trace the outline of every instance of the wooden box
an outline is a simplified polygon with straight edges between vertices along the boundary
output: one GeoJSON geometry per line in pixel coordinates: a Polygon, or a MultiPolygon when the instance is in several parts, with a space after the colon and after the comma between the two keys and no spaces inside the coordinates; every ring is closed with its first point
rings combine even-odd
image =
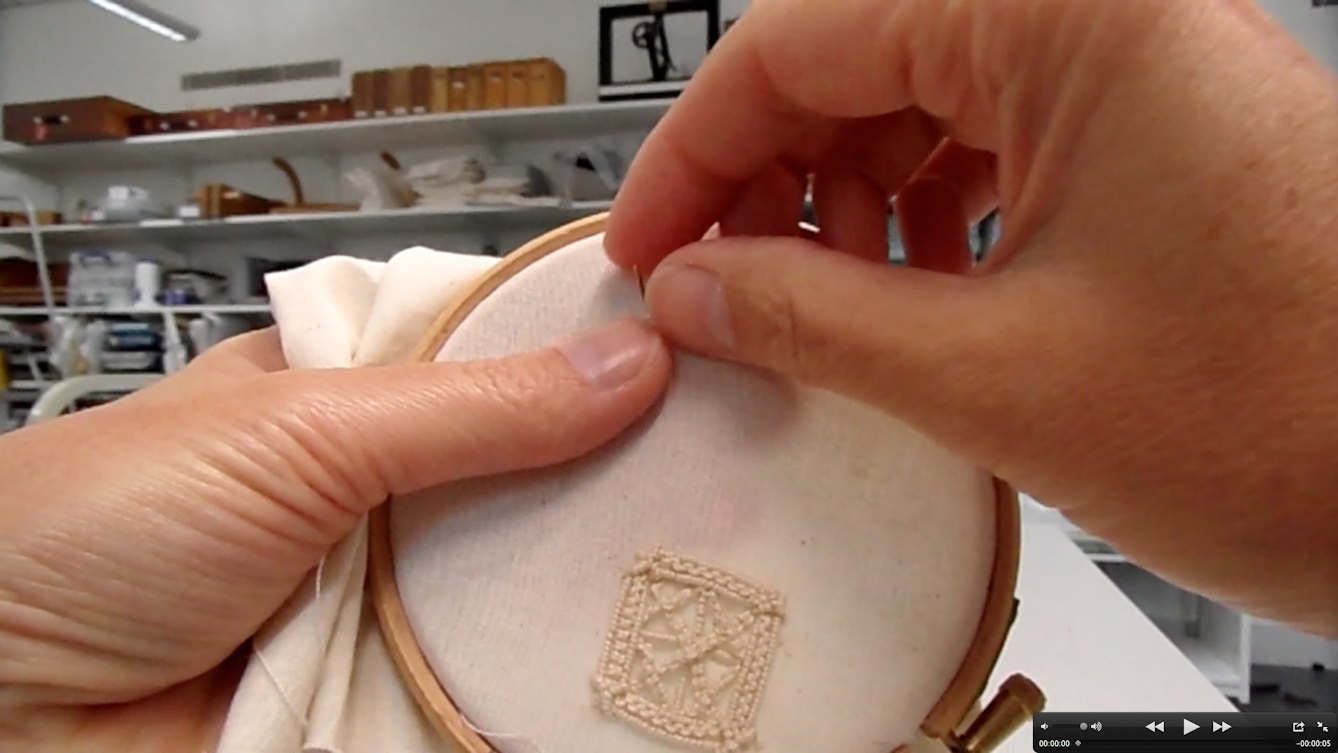
{"type": "Polygon", "coordinates": [[[432,87],[429,111],[435,113],[442,113],[450,110],[450,95],[451,89],[450,68],[444,67],[432,68],[432,87]]]}
{"type": "Polygon", "coordinates": [[[147,135],[214,130],[232,128],[234,121],[234,113],[229,108],[185,111],[133,117],[130,122],[132,135],[147,135]]]}
{"type": "Polygon", "coordinates": [[[525,61],[517,61],[507,64],[507,86],[505,106],[509,108],[521,108],[529,106],[529,63],[525,61]]]}
{"type": "MultiPolygon", "coordinates": [[[[53,210],[36,210],[34,214],[38,225],[43,226],[60,225],[64,219],[61,213],[53,210]]],[[[29,227],[29,218],[26,212],[11,212],[0,215],[0,225],[6,225],[12,227],[29,227]]]]}
{"type": "Polygon", "coordinates": [[[431,111],[433,95],[433,67],[425,65],[419,65],[409,69],[408,80],[409,95],[408,100],[408,114],[424,114],[431,111]]]}
{"type": "Polygon", "coordinates": [[[219,219],[232,216],[266,214],[282,203],[240,191],[225,184],[207,184],[202,186],[194,198],[202,219],[219,219]]]}
{"type": "Polygon", "coordinates": [[[540,58],[527,61],[528,73],[528,89],[527,106],[537,107],[562,105],[566,103],[566,82],[564,69],[552,59],[540,58]]]}
{"type": "Polygon", "coordinates": [[[389,69],[380,69],[372,72],[371,76],[372,106],[372,114],[375,118],[390,115],[390,105],[391,73],[389,69]]]}
{"type": "MultiPolygon", "coordinates": [[[[0,305],[39,305],[43,303],[40,281],[40,274],[35,263],[24,259],[16,258],[0,259],[0,305]]],[[[53,291],[58,301],[64,301],[69,271],[69,264],[53,264],[47,266],[53,291]]]]}
{"type": "Polygon", "coordinates": [[[375,100],[373,88],[374,80],[374,71],[361,71],[353,74],[351,85],[352,104],[353,118],[367,118],[373,115],[375,107],[375,100]]]}
{"type": "Polygon", "coordinates": [[[121,139],[132,135],[131,118],[152,115],[152,111],[109,97],[88,98],[5,105],[3,111],[3,135],[5,140],[30,145],[121,139]]]}
{"type": "Polygon", "coordinates": [[[484,96],[483,109],[491,110],[507,108],[507,97],[509,64],[504,62],[495,62],[483,64],[484,88],[484,96]]]}
{"type": "Polygon", "coordinates": [[[448,68],[447,75],[449,88],[448,111],[462,111],[468,109],[468,68],[463,66],[448,68]]]}
{"type": "Polygon", "coordinates": [[[464,72],[466,84],[465,91],[464,110],[480,110],[485,109],[485,74],[483,65],[471,65],[466,67],[464,72]]]}
{"type": "Polygon", "coordinates": [[[351,119],[353,115],[351,99],[321,99],[268,103],[255,105],[236,109],[232,127],[241,129],[270,127],[341,121],[351,119]]]}
{"type": "Polygon", "coordinates": [[[408,67],[398,67],[389,70],[388,114],[392,116],[402,116],[411,113],[412,99],[411,76],[412,69],[408,67]]]}

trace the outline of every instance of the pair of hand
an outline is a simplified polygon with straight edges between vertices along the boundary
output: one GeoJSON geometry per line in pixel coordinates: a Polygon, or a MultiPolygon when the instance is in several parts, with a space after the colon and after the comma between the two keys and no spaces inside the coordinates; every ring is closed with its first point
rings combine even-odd
{"type": "Polygon", "coordinates": [[[286,371],[277,331],[271,329],[234,338],[207,352],[177,375],[115,402],[0,437],[4,498],[0,510],[0,740],[5,750],[125,750],[211,750],[247,653],[236,650],[275,612],[328,550],[354,528],[368,510],[388,498],[459,479],[557,463],[588,452],[614,437],[658,399],[669,377],[672,359],[661,339],[641,323],[623,323],[543,351],[492,362],[313,371],[286,371]]]}
{"type": "MultiPolygon", "coordinates": [[[[1338,212],[1338,87],[1248,0],[1213,3],[887,0],[849,0],[838,5],[759,0],[731,30],[641,152],[615,206],[606,241],[616,262],[652,273],[647,290],[656,325],[681,346],[769,368],[877,405],[1069,515],[1167,577],[1239,606],[1321,633],[1338,632],[1338,540],[1338,212]],[[983,267],[969,267],[967,225],[998,204],[1006,235],[983,267]],[[886,203],[894,195],[912,269],[886,266],[886,203]],[[794,233],[810,175],[822,230],[815,240],[794,233]],[[696,242],[718,220],[726,238],[696,242]]],[[[44,746],[203,748],[211,744],[236,679],[232,655],[359,517],[383,498],[459,478],[561,461],[609,440],[653,403],[669,377],[669,354],[657,334],[626,323],[591,339],[504,361],[327,372],[284,372],[275,334],[262,332],[226,343],[165,383],[113,404],[0,438],[0,737],[44,746]]]]}

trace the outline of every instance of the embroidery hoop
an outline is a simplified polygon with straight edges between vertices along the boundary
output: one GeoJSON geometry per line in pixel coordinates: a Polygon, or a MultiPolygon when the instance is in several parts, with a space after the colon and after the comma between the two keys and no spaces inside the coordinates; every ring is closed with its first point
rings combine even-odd
{"type": "MultiPolygon", "coordinates": [[[[955,753],[989,753],[1044,707],[1045,696],[1033,682],[1019,674],[1005,679],[983,710],[979,706],[1016,614],[1018,602],[1014,596],[1019,566],[1021,534],[1020,509],[1016,491],[995,477],[996,544],[986,601],[973,639],[956,674],[919,727],[924,736],[955,753]]],[[[394,568],[389,501],[373,511],[369,517],[368,585],[378,622],[391,657],[415,701],[437,731],[469,753],[498,753],[466,720],[430,666],[419,645],[400,594],[394,568]]],[[[410,360],[431,361],[458,326],[487,297],[527,267],[554,252],[604,231],[608,214],[599,214],[571,223],[536,238],[510,254],[459,295],[435,321],[410,360]]]]}

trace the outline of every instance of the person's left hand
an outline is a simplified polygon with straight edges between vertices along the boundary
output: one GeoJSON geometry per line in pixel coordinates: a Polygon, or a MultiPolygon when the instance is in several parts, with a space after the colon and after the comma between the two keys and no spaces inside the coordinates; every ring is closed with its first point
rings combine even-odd
{"type": "Polygon", "coordinates": [[[238,677],[239,648],[278,609],[331,546],[352,530],[367,511],[389,497],[469,477],[553,464],[584,454],[618,435],[657,399],[668,380],[671,358],[657,335],[639,323],[623,322],[593,335],[537,352],[489,362],[423,364],[347,370],[285,371],[276,331],[247,334],[212,349],[177,376],[116,402],[0,436],[0,749],[212,750],[238,677]]]}

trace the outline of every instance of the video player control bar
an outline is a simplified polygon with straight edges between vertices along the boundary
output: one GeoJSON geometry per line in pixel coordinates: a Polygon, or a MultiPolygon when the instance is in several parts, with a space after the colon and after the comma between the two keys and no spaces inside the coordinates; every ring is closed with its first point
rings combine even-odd
{"type": "Polygon", "coordinates": [[[1043,713],[1035,714],[1032,725],[1034,750],[1040,752],[1057,750],[1152,753],[1196,750],[1247,753],[1338,751],[1338,715],[1330,712],[1230,713],[1043,713]]]}

